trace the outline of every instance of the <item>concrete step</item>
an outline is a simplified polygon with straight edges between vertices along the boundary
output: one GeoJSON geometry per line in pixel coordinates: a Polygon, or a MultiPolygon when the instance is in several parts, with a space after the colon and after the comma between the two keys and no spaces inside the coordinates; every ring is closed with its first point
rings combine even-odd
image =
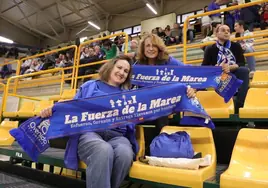
{"type": "MultiPolygon", "coordinates": [[[[20,88],[17,90],[17,94],[21,95],[30,96],[42,96],[59,95],[60,93],[60,84],[55,84],[53,85],[41,86],[37,87],[25,88],[20,88]]],[[[70,84],[64,84],[63,90],[66,89],[70,89],[70,84]]],[[[1,90],[0,95],[2,95],[3,94],[1,90]]],[[[12,89],[11,91],[8,92],[12,92],[12,89]]]]}

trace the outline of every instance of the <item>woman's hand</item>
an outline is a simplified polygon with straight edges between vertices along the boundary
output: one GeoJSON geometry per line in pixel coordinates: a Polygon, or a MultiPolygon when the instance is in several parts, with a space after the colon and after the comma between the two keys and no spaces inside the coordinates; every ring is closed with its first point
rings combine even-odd
{"type": "Polygon", "coordinates": [[[52,106],[45,109],[40,112],[40,115],[42,118],[46,118],[52,116],[52,107],[52,106]]]}
{"type": "Polygon", "coordinates": [[[196,97],[196,90],[192,88],[188,87],[187,90],[187,94],[188,98],[192,98],[196,97]]]}

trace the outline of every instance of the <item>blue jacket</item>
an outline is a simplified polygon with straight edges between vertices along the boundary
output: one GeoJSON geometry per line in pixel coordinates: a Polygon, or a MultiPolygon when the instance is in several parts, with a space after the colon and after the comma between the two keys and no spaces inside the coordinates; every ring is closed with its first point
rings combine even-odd
{"type": "MultiPolygon", "coordinates": [[[[208,10],[208,11],[212,11],[220,9],[220,6],[214,2],[213,1],[210,5],[209,3],[208,10]]],[[[219,13],[215,14],[209,16],[213,17],[219,17],[222,15],[219,13]]]]}
{"type": "MultiPolygon", "coordinates": [[[[78,148],[78,144],[80,136],[81,135],[76,135],[69,138],[66,148],[64,162],[67,168],[75,170],[79,169],[78,168],[78,164],[79,160],[77,152],[78,148]]],[[[79,91],[73,99],[86,98],[93,96],[97,96],[106,95],[110,94],[104,91],[103,91],[98,87],[98,83],[102,82],[101,81],[95,80],[93,81],[89,81],[85,83],[80,87],[79,91]]],[[[139,149],[138,144],[136,138],[135,124],[131,124],[126,126],[126,137],[128,138],[132,145],[133,151],[137,154],[139,149]]],[[[122,89],[117,89],[120,90],[122,89]]]]}

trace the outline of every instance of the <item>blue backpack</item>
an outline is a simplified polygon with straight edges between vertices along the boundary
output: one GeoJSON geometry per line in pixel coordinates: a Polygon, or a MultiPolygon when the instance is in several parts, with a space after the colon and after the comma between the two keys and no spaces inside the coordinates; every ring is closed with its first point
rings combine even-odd
{"type": "Polygon", "coordinates": [[[159,136],[155,137],[150,145],[150,152],[151,156],[165,158],[193,158],[194,156],[194,152],[191,141],[190,136],[184,131],[180,131],[172,134],[162,133],[159,136]]]}

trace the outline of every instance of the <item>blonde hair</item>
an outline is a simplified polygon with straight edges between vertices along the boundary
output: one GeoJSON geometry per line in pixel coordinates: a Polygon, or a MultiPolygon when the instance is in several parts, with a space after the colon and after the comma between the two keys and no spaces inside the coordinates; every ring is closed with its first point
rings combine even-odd
{"type": "Polygon", "coordinates": [[[103,81],[104,82],[108,83],[108,80],[109,82],[111,72],[117,62],[117,61],[121,60],[125,60],[129,62],[130,66],[130,71],[129,69],[128,75],[125,81],[120,86],[121,88],[126,89],[130,89],[131,87],[131,79],[132,73],[131,58],[125,55],[121,55],[117,57],[106,63],[100,68],[99,73],[99,80],[103,81]]]}
{"type": "Polygon", "coordinates": [[[167,61],[169,58],[169,54],[163,40],[161,38],[154,34],[149,34],[144,37],[140,44],[137,58],[140,62],[142,64],[147,64],[147,58],[144,53],[145,45],[145,40],[149,38],[151,39],[153,45],[157,47],[159,51],[158,55],[156,59],[159,61],[167,61]]]}

